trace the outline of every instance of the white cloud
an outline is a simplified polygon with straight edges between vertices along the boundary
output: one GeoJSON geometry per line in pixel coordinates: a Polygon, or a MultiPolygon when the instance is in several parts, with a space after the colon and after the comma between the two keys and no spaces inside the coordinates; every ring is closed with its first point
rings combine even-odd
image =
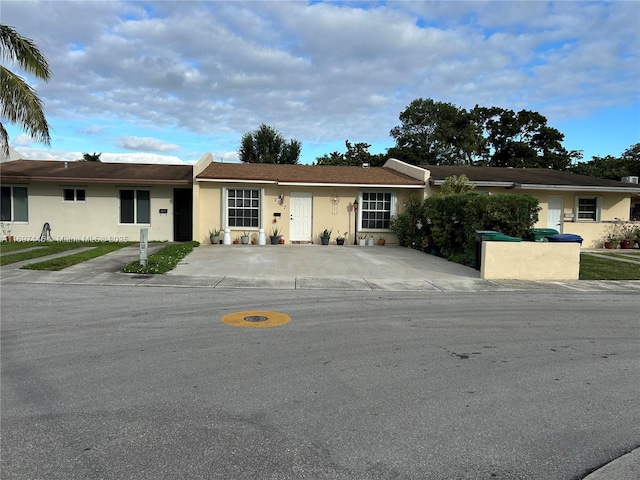
{"type": "Polygon", "coordinates": [[[638,100],[637,87],[640,82],[640,23],[635,2],[358,2],[336,3],[218,1],[214,2],[27,2],[7,1],[3,3],[3,22],[19,26],[21,33],[34,39],[49,58],[54,77],[48,84],[37,85],[49,117],[61,122],[89,125],[74,130],[104,141],[105,146],[181,154],[186,158],[208,151],[230,152],[242,134],[266,122],[287,137],[315,143],[346,140],[393,143],[388,133],[412,99],[428,97],[471,108],[474,104],[541,111],[553,122],[590,114],[607,105],[622,106],[638,100]],[[119,125],[129,135],[110,145],[114,130],[102,124],[119,125]],[[147,132],[165,131],[162,141],[147,132]],[[188,144],[181,139],[184,134],[196,143],[188,144]]]}
{"type": "Polygon", "coordinates": [[[167,143],[160,140],[148,137],[131,137],[123,137],[117,140],[116,144],[118,147],[130,150],[166,152],[175,151],[181,149],[178,145],[167,143]]]}

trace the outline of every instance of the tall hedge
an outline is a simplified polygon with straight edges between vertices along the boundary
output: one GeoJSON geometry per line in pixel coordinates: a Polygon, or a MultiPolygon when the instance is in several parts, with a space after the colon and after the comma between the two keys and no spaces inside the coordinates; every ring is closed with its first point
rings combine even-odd
{"type": "Polygon", "coordinates": [[[435,195],[427,198],[419,209],[412,205],[392,222],[392,229],[398,237],[400,244],[421,248],[437,248],[442,256],[456,262],[470,265],[475,258],[475,231],[480,230],[494,230],[508,235],[520,237],[527,236],[533,226],[537,222],[539,209],[537,198],[526,195],[502,194],[487,195],[476,193],[462,193],[447,195],[435,195]]]}

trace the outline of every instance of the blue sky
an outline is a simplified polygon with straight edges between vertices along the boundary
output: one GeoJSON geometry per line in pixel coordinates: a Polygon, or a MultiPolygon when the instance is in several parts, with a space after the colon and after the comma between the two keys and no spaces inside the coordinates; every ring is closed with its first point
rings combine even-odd
{"type": "Polygon", "coordinates": [[[264,123],[303,143],[302,164],[333,151],[345,151],[344,141],[371,143],[371,153],[382,153],[394,143],[388,132],[399,123],[398,116],[415,98],[431,98],[467,108],[477,105],[538,111],[565,135],[564,148],[584,151],[584,157],[618,155],[640,140],[640,1],[591,2],[579,1],[416,2],[190,1],[1,1],[0,20],[36,42],[50,62],[53,77],[47,84],[26,77],[43,100],[52,131],[52,148],[43,147],[3,120],[11,138],[11,146],[29,158],[71,160],[81,158],[83,152],[102,152],[103,161],[159,163],[193,162],[209,151],[216,160],[236,161],[241,136],[264,123]]]}

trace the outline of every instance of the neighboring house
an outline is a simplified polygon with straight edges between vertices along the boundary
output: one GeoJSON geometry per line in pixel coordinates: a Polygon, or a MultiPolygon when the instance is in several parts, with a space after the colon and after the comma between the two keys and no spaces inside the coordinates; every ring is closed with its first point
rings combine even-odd
{"type": "Polygon", "coordinates": [[[475,184],[475,191],[481,192],[526,194],[538,198],[541,209],[536,227],[555,229],[562,233],[571,233],[580,235],[583,239],[583,248],[602,248],[603,238],[616,220],[628,221],[632,212],[640,202],[640,186],[636,183],[628,183],[545,169],[538,169],[426,165],[422,167],[429,170],[427,196],[437,192],[447,177],[464,174],[468,177],[470,184],[475,184]]]}
{"type": "Polygon", "coordinates": [[[0,148],[0,163],[8,162],[26,158],[21,154],[21,153],[14,149],[10,147],[9,148],[9,153],[8,157],[0,148]]]}
{"type": "Polygon", "coordinates": [[[195,166],[194,197],[194,238],[202,242],[207,239],[209,230],[230,228],[233,239],[245,231],[256,239],[261,228],[268,237],[276,227],[288,243],[320,243],[319,236],[324,229],[332,230],[332,243],[339,233],[347,237],[347,244],[353,244],[358,233],[395,240],[389,229],[389,220],[403,209],[403,202],[413,191],[421,195],[426,185],[423,170],[391,159],[384,167],[370,168],[339,166],[215,163],[207,155],[195,166]]]}
{"type": "Polygon", "coordinates": [[[0,172],[1,188],[0,220],[11,224],[12,234],[18,240],[38,240],[46,222],[50,225],[52,238],[59,240],[120,240],[137,241],[140,237],[140,228],[149,228],[149,240],[190,240],[192,236],[192,165],[125,164],[120,163],[17,160],[2,164],[0,172]]]}
{"type": "Polygon", "coordinates": [[[1,220],[12,224],[12,234],[18,239],[38,239],[45,223],[49,223],[53,239],[138,240],[140,228],[149,228],[149,240],[183,241],[192,239],[208,244],[209,230],[229,228],[233,239],[246,231],[256,240],[261,228],[268,237],[275,226],[288,243],[319,243],[320,232],[325,229],[333,230],[332,243],[339,233],[347,238],[347,244],[354,244],[357,235],[381,237],[392,243],[396,241],[389,229],[389,219],[403,211],[407,198],[413,194],[421,198],[437,193],[448,176],[465,174],[478,192],[528,194],[538,198],[542,209],[536,226],[553,228],[561,232],[582,235],[584,248],[600,247],[605,233],[616,219],[628,220],[633,202],[640,203],[640,186],[546,169],[523,169],[453,166],[413,166],[391,158],[382,167],[371,168],[330,166],[218,163],[208,153],[195,165],[178,165],[20,160],[3,163],[0,172],[2,193],[1,220]]]}

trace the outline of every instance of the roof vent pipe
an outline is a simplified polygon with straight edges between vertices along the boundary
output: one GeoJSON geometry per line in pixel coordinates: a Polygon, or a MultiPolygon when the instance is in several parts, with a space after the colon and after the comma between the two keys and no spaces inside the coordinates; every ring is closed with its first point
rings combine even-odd
{"type": "Polygon", "coordinates": [[[362,167],[366,169],[369,169],[370,167],[370,163],[366,162],[362,164],[362,167]]]}
{"type": "Polygon", "coordinates": [[[64,163],[64,168],[68,168],[68,163],[66,160],[64,163]]]}

